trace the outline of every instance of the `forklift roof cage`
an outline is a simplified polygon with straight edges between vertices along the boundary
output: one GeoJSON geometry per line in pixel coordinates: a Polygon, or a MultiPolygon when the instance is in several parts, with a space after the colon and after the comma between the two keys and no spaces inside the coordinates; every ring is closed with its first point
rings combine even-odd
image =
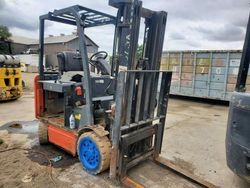
{"type": "MultiPolygon", "coordinates": [[[[90,73],[88,63],[87,49],[85,44],[85,40],[84,29],[86,28],[105,25],[110,24],[115,24],[117,19],[113,16],[94,10],[84,7],[77,5],[70,7],[58,10],[54,10],[54,11],[44,15],[40,16],[39,41],[39,72],[40,80],[45,78],[44,75],[47,74],[51,74],[48,72],[44,72],[43,58],[44,52],[44,30],[45,20],[53,21],[66,24],[73,25],[77,26],[77,28],[79,39],[79,51],[82,58],[81,58],[83,66],[83,70],[85,75],[83,78],[83,87],[87,89],[85,90],[86,100],[86,108],[90,113],[91,109],[92,98],[91,94],[90,73]]],[[[90,125],[93,124],[93,115],[88,113],[87,117],[87,121],[90,125]]]]}
{"type": "MultiPolygon", "coordinates": [[[[78,30],[80,28],[87,28],[105,25],[110,24],[115,24],[117,19],[113,16],[94,10],[79,5],[75,5],[70,7],[58,10],[54,10],[54,11],[44,15],[40,16],[39,41],[40,46],[39,47],[40,52],[39,55],[39,73],[42,78],[44,73],[43,65],[44,45],[44,21],[46,20],[53,21],[66,24],[77,26],[78,30]]],[[[81,36],[84,32],[79,31],[78,34],[80,38],[80,39],[85,38],[85,35],[81,36]]],[[[85,51],[80,49],[81,56],[82,55],[83,55],[85,51]]],[[[79,40],[84,42],[86,41],[84,40],[79,40]]]]}

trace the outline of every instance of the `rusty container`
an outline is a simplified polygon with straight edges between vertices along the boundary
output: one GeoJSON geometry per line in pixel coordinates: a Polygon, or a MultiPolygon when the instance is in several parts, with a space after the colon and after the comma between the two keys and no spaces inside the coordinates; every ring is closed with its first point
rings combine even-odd
{"type": "MultiPolygon", "coordinates": [[[[240,62],[242,50],[214,50],[212,51],[167,51],[163,52],[161,63],[161,70],[172,70],[173,72],[172,80],[171,85],[171,94],[203,98],[216,99],[220,100],[229,101],[232,93],[234,90],[237,78],[240,62]]],[[[248,91],[250,91],[250,73],[247,80],[246,89],[248,91]]]]}

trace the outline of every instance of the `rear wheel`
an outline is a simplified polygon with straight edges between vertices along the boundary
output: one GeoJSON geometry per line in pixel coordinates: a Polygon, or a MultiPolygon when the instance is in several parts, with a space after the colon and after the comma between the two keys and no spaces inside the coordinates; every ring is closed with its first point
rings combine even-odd
{"type": "Polygon", "coordinates": [[[48,144],[48,129],[47,124],[43,123],[44,122],[39,122],[38,133],[38,137],[40,145],[47,144],[48,144]]]}
{"type": "Polygon", "coordinates": [[[111,144],[109,140],[106,136],[100,137],[93,132],[91,131],[92,132],[88,132],[84,133],[79,137],[77,146],[79,159],[82,164],[83,168],[90,173],[95,174],[97,174],[107,169],[108,169],[110,162],[110,158],[111,144]]]}

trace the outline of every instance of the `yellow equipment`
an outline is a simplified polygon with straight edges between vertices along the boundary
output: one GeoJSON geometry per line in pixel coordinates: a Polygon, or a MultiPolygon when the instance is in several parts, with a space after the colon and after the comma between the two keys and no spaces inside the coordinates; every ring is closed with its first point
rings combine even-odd
{"type": "Polygon", "coordinates": [[[20,60],[19,60],[13,56],[9,55],[0,55],[0,101],[11,100],[21,97],[22,91],[22,82],[21,69],[20,60]]]}

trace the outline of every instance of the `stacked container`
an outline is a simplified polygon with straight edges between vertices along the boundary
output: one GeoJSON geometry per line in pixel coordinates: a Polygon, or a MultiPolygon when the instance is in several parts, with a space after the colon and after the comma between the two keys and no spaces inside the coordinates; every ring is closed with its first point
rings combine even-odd
{"type": "MultiPolygon", "coordinates": [[[[241,50],[233,50],[225,51],[219,50],[221,51],[175,51],[163,52],[161,64],[161,70],[172,70],[173,72],[171,87],[171,94],[213,99],[226,100],[226,101],[230,100],[231,94],[234,90],[237,78],[240,63],[241,55],[241,50]]],[[[246,87],[248,92],[250,89],[250,77],[248,77],[246,87]]]]}

